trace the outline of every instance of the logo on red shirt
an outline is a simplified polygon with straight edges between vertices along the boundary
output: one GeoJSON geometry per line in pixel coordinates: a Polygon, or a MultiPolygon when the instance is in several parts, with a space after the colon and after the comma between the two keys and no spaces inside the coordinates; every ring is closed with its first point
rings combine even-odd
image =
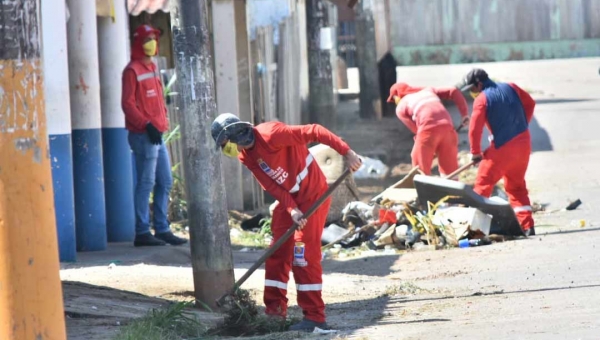
{"type": "Polygon", "coordinates": [[[257,161],[257,162],[260,168],[270,177],[279,184],[281,185],[284,183],[288,176],[288,172],[283,169],[280,167],[277,168],[277,170],[272,170],[260,157],[257,161]]]}

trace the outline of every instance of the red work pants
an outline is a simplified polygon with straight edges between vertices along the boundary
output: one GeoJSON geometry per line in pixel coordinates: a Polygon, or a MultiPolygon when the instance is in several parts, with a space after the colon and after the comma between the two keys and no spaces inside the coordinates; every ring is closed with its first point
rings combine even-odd
{"type": "Polygon", "coordinates": [[[438,158],[439,171],[442,176],[449,174],[458,169],[458,163],[457,159],[458,151],[458,137],[456,132],[452,126],[448,125],[443,125],[416,132],[415,143],[411,154],[413,167],[418,165],[421,171],[426,175],[430,175],[433,158],[436,154],[438,158]]]}
{"type": "Polygon", "coordinates": [[[527,230],[534,226],[534,221],[532,215],[532,210],[526,185],[525,176],[529,161],[531,150],[531,141],[529,131],[525,131],[508,142],[498,149],[492,144],[484,153],[484,157],[480,164],[474,187],[474,191],[480,195],[486,197],[490,196],[496,183],[501,179],[504,179],[505,190],[509,198],[509,202],[512,207],[523,230],[527,230]]]}
{"type": "MultiPolygon", "coordinates": [[[[287,312],[287,287],[290,269],[293,272],[297,291],[297,301],[302,310],[305,318],[320,323],[325,321],[325,307],[321,294],[322,287],[321,244],[321,237],[331,201],[329,198],[308,220],[307,224],[302,231],[299,231],[266,260],[265,271],[265,280],[264,301],[267,314],[286,316],[287,312]],[[295,241],[305,243],[304,256],[306,262],[306,266],[293,265],[295,241]]],[[[273,242],[279,239],[293,224],[290,214],[279,204],[273,212],[272,222],[273,242]]],[[[302,212],[306,212],[318,197],[317,195],[314,200],[310,200],[298,207],[302,212]]]]}

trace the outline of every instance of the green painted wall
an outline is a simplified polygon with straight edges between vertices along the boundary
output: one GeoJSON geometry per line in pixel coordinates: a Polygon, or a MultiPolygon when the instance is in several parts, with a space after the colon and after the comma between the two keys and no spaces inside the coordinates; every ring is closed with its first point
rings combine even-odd
{"type": "Polygon", "coordinates": [[[413,65],[473,62],[559,58],[598,56],[600,47],[600,0],[390,0],[390,43],[392,52],[400,64],[413,65]]]}
{"type": "Polygon", "coordinates": [[[393,47],[392,53],[399,65],[415,65],[448,64],[521,60],[586,57],[591,56],[600,56],[600,39],[587,39],[583,40],[571,40],[501,43],[490,43],[486,44],[423,46],[393,47]]]}

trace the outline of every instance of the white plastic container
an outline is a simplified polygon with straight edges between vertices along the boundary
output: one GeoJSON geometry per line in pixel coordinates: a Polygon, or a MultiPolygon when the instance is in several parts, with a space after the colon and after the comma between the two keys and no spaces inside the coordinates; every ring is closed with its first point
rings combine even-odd
{"type": "Polygon", "coordinates": [[[471,230],[481,230],[485,235],[489,235],[492,217],[475,208],[465,207],[448,207],[446,208],[441,208],[436,211],[434,215],[433,222],[438,225],[451,226],[457,231],[457,237],[460,237],[462,233],[460,230],[466,231],[467,227],[471,230]]]}

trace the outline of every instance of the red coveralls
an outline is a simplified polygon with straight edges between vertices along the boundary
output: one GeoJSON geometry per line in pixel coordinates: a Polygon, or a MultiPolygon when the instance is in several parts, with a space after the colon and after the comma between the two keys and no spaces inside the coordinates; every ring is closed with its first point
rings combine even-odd
{"type": "MultiPolygon", "coordinates": [[[[272,224],[273,242],[279,239],[293,224],[290,213],[296,207],[305,212],[328,188],[325,176],[311,155],[306,145],[312,142],[318,142],[330,146],[343,156],[349,151],[349,146],[338,137],[320,125],[289,126],[279,122],[268,122],[255,126],[255,144],[253,148],[244,150],[238,156],[241,162],[251,171],[263,188],[279,201],[273,213],[272,224]]],[[[309,219],[304,229],[295,233],[294,238],[282,245],[266,262],[264,300],[267,314],[286,316],[288,300],[286,296],[290,269],[293,271],[297,292],[297,301],[303,312],[305,318],[320,323],[325,321],[325,306],[321,296],[322,284],[321,249],[321,237],[331,201],[327,200],[309,219]],[[294,253],[294,245],[296,241],[305,242],[305,266],[293,265],[294,253]]]]}
{"type": "MultiPolygon", "coordinates": [[[[474,191],[485,198],[490,196],[495,185],[500,179],[504,179],[505,189],[518,220],[524,231],[534,227],[534,223],[525,177],[531,151],[531,139],[528,126],[524,131],[514,136],[498,148],[493,141],[490,146],[484,153],[484,157],[480,164],[474,187],[474,191]]],[[[501,102],[488,100],[485,88],[476,98],[473,105],[473,111],[469,134],[472,155],[481,154],[481,138],[484,125],[495,135],[508,134],[511,138],[511,126],[498,124],[492,125],[488,119],[488,111],[501,106],[501,102]]],[[[522,106],[527,126],[533,117],[535,102],[528,93],[512,83],[507,84],[515,91],[522,106]]],[[[506,118],[522,112],[501,112],[506,118]]],[[[502,95],[502,100],[506,100],[506,96],[502,95]]]]}
{"type": "Polygon", "coordinates": [[[158,30],[153,29],[147,25],[142,25],[136,30],[132,47],[131,60],[124,70],[122,80],[122,107],[125,114],[126,130],[137,133],[142,133],[146,132],[146,126],[149,121],[162,133],[168,130],[167,110],[164,101],[162,84],[160,78],[160,74],[155,64],[151,62],[147,64],[142,61],[146,56],[143,50],[143,40],[151,34],[155,34],[158,38],[158,30]]]}
{"type": "Polygon", "coordinates": [[[390,99],[395,95],[402,98],[396,109],[397,116],[415,135],[415,143],[411,154],[413,166],[418,166],[426,175],[430,175],[433,158],[437,153],[440,175],[450,174],[458,168],[457,156],[458,152],[458,137],[453,125],[452,119],[440,99],[453,100],[457,106],[462,117],[466,117],[468,113],[468,107],[465,99],[461,92],[455,88],[436,88],[428,87],[424,88],[412,87],[404,83],[396,83],[390,91],[390,99]]]}

